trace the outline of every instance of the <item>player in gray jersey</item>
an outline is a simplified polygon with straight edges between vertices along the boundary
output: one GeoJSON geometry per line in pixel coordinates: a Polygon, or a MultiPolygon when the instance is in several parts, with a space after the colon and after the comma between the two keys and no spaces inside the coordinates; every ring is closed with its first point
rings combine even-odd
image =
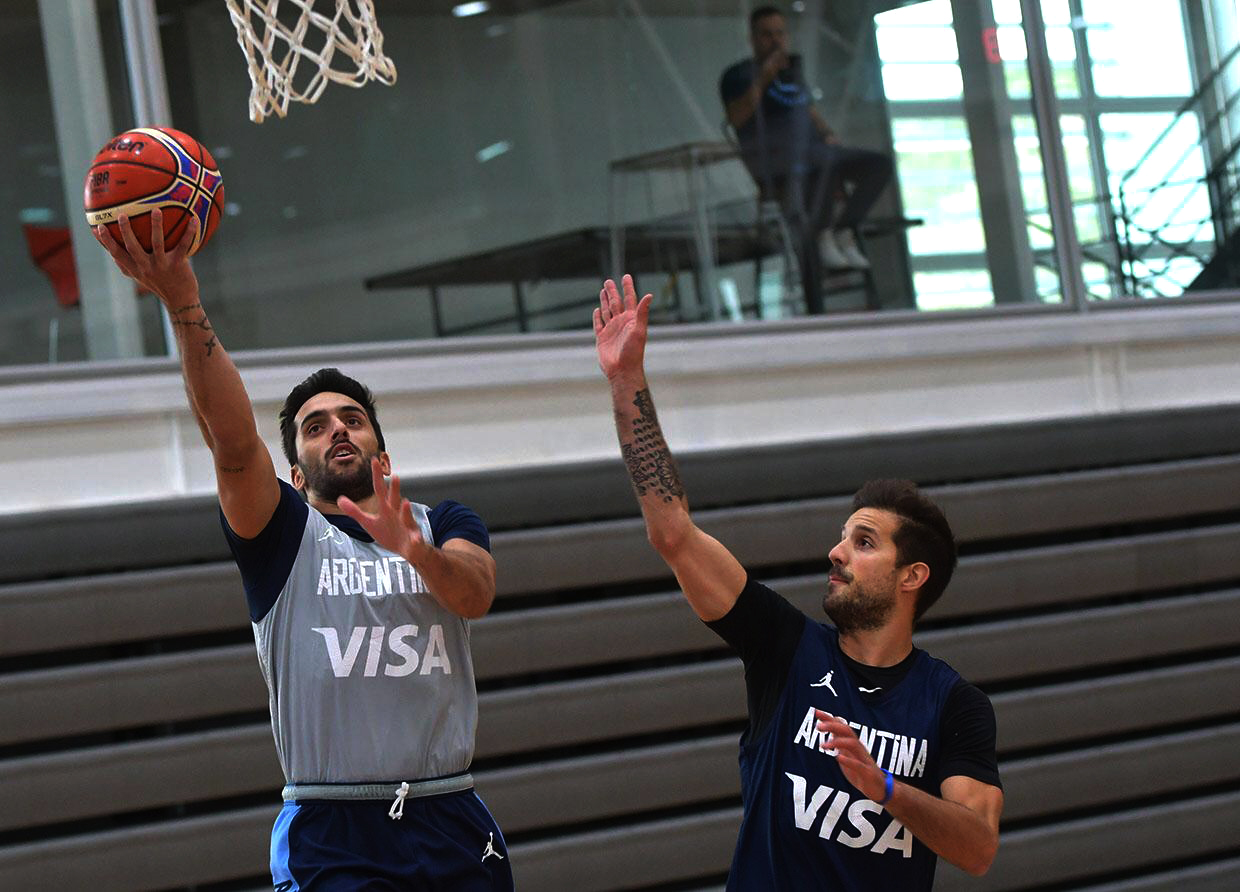
{"type": "Polygon", "coordinates": [[[489,892],[513,889],[506,845],[494,820],[474,791],[470,774],[477,711],[468,622],[487,613],[495,595],[495,568],[486,527],[472,510],[449,500],[431,508],[402,499],[369,389],[334,369],[320,369],[292,390],[279,417],[291,484],[278,479],[270,453],[260,438],[243,382],[207,318],[186,252],[195,234],[189,229],[175,249],[165,252],[159,210],[152,212],[152,251],[141,248],[125,216],[120,219],[121,245],[101,227],[94,232],[122,271],[159,296],[174,324],[190,407],[214,459],[222,525],[242,576],[262,672],[268,687],[273,734],[287,784],[271,842],[271,871],[277,892],[396,889],[489,892]]]}

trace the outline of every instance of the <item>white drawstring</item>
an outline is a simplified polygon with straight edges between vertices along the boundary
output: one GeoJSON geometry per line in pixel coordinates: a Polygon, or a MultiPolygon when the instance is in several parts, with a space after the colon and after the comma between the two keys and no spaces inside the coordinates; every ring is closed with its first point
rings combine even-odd
{"type": "Polygon", "coordinates": [[[396,821],[403,816],[403,808],[405,800],[410,788],[408,782],[402,782],[400,786],[395,792],[395,799],[389,811],[389,817],[396,821]]]}

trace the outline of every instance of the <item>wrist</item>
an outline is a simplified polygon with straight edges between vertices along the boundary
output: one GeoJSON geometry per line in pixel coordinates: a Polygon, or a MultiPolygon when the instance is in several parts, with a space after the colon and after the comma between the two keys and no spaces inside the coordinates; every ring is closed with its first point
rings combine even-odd
{"type": "Polygon", "coordinates": [[[169,313],[182,312],[187,309],[196,308],[201,309],[198,289],[195,287],[182,290],[173,290],[155,291],[169,313]]]}
{"type": "Polygon", "coordinates": [[[647,389],[648,385],[644,371],[640,368],[621,370],[607,376],[613,391],[629,392],[647,389]]]}
{"type": "Polygon", "coordinates": [[[889,804],[895,793],[895,782],[894,777],[891,772],[885,769],[881,769],[884,783],[883,791],[875,801],[882,806],[889,804]]]}
{"type": "Polygon", "coordinates": [[[420,570],[425,568],[426,564],[432,559],[436,550],[434,546],[423,540],[413,541],[412,538],[403,555],[409,564],[420,570]]]}

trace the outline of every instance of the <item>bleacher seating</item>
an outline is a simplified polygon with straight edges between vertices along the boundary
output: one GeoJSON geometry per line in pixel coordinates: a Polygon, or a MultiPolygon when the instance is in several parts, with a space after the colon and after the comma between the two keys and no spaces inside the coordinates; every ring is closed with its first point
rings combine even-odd
{"type": "MultiPolygon", "coordinates": [[[[726,542],[755,573],[817,619],[827,560],[854,488],[870,476],[909,476],[924,483],[945,508],[963,545],[958,577],[918,631],[918,644],[950,662],[993,696],[1007,803],[999,858],[982,880],[940,864],[938,890],[1094,890],[1240,889],[1240,460],[1240,405],[729,451],[682,457],[682,471],[699,524],[726,542]]],[[[6,555],[0,569],[0,889],[243,890],[264,888],[268,837],[282,783],[237,573],[226,555],[213,501],[197,500],[0,518],[6,555]]],[[[494,612],[473,626],[481,710],[475,770],[479,791],[505,830],[518,887],[529,892],[721,890],[740,813],[736,745],[745,711],[740,665],[691,614],[646,538],[619,460],[409,482],[409,496],[426,502],[450,496],[474,506],[491,523],[501,591],[494,612]]]]}

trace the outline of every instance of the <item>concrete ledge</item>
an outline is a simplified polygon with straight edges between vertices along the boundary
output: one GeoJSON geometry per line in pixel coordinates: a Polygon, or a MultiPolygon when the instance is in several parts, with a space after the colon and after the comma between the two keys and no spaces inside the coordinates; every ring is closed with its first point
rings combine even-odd
{"type": "MultiPolygon", "coordinates": [[[[681,457],[703,451],[1061,419],[1220,404],[1235,401],[1240,390],[1240,304],[1118,308],[1102,313],[1039,312],[978,318],[885,319],[882,326],[829,320],[736,327],[718,324],[655,332],[648,350],[648,368],[669,442],[681,457]]],[[[610,459],[616,452],[608,393],[587,333],[517,338],[478,339],[449,345],[386,344],[331,351],[307,349],[237,357],[265,437],[282,472],[275,414],[288,389],[316,366],[333,363],[371,385],[380,399],[380,416],[397,471],[410,478],[610,459]]],[[[215,486],[210,458],[185,405],[178,369],[167,359],[80,367],[33,379],[29,368],[0,374],[0,465],[10,513],[210,494],[215,486]]]]}

